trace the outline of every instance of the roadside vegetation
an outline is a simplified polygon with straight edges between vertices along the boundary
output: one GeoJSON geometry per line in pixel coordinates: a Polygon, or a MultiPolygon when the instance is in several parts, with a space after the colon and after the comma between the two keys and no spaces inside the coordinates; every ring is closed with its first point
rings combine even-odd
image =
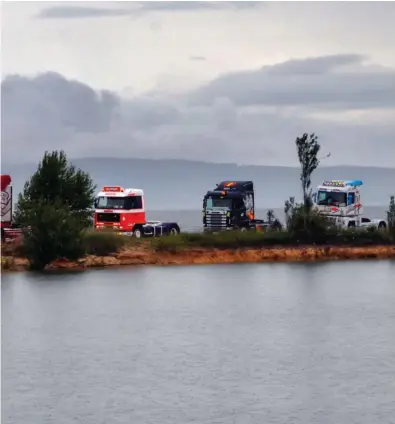
{"type": "Polygon", "coordinates": [[[238,249],[245,249],[278,247],[282,246],[293,247],[310,245],[323,246],[354,246],[391,245],[393,242],[388,233],[383,231],[374,229],[370,230],[346,229],[348,230],[328,230],[318,236],[316,241],[312,242],[310,238],[307,240],[299,237],[288,231],[269,231],[264,233],[254,232],[248,232],[230,231],[217,234],[205,234],[201,233],[191,234],[186,233],[171,237],[165,237],[150,240],[150,246],[157,251],[180,252],[192,248],[238,249]]]}
{"type": "Polygon", "coordinates": [[[46,152],[36,171],[26,183],[23,192],[19,195],[14,216],[14,223],[24,229],[22,238],[7,246],[2,246],[2,269],[10,267],[6,256],[16,256],[28,258],[31,269],[40,270],[56,259],[76,260],[87,255],[107,256],[125,249],[150,249],[155,251],[178,252],[193,248],[237,249],[316,245],[325,246],[363,246],[395,244],[395,197],[391,197],[387,215],[388,229],[378,229],[374,228],[342,230],[333,226],[331,222],[314,211],[312,198],[311,179],[313,173],[319,165],[318,155],[320,148],[317,136],[305,133],[295,141],[301,169],[300,178],[303,203],[296,203],[293,196],[284,203],[285,222],[283,226],[270,209],[267,214],[268,227],[264,232],[246,231],[228,231],[217,234],[207,233],[189,233],[149,239],[137,239],[118,235],[110,231],[93,231],[91,209],[96,188],[90,176],[69,163],[63,151],[46,152]]]}
{"type": "MultiPolygon", "coordinates": [[[[63,258],[73,260],[87,255],[108,256],[124,250],[142,249],[159,252],[176,253],[191,249],[219,249],[223,250],[230,249],[253,249],[306,246],[347,246],[351,247],[389,245],[394,244],[395,240],[388,231],[380,230],[374,228],[368,229],[347,229],[341,230],[333,228],[322,228],[315,233],[315,238],[311,239],[311,232],[307,238],[300,232],[294,232],[286,230],[268,230],[264,232],[249,231],[245,232],[237,231],[229,231],[218,233],[183,233],[178,235],[144,239],[137,239],[130,237],[122,237],[113,232],[103,232],[85,231],[81,233],[81,243],[78,250],[68,252],[63,248],[59,250],[59,255],[51,260],[63,258]]],[[[26,246],[16,243],[3,247],[3,256],[9,256],[30,257],[26,255],[26,246]]],[[[297,221],[304,223],[303,216],[297,221]]],[[[4,261],[3,268],[7,266],[4,261]]]]}

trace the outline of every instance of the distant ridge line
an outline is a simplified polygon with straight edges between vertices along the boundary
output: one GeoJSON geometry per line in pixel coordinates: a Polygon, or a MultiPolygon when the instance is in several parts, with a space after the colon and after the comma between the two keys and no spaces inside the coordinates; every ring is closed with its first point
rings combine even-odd
{"type": "MultiPolygon", "coordinates": [[[[74,158],[70,157],[70,161],[81,161],[85,160],[89,161],[94,160],[103,160],[126,161],[134,160],[135,161],[162,162],[170,162],[190,164],[205,165],[229,166],[242,167],[251,167],[257,168],[261,167],[270,168],[278,168],[297,169],[300,167],[297,165],[292,166],[290,165],[269,165],[261,164],[263,165],[253,164],[240,164],[233,162],[219,162],[201,161],[185,159],[166,159],[144,158],[133,158],[135,157],[125,158],[110,157],[104,156],[93,157],[87,156],[89,157],[74,158]]],[[[395,170],[395,167],[384,167],[369,165],[350,165],[344,164],[330,165],[326,165],[322,162],[319,167],[320,168],[330,169],[331,168],[361,168],[370,169],[391,170],[395,170]]]]}

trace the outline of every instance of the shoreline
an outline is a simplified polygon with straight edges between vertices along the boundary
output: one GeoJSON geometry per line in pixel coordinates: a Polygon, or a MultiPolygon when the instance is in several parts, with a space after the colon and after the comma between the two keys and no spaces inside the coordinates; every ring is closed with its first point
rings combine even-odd
{"type": "MultiPolygon", "coordinates": [[[[178,252],[154,251],[144,248],[125,249],[107,256],[99,256],[89,255],[77,261],[61,260],[56,260],[46,267],[46,270],[85,270],[99,268],[153,265],[169,266],[180,265],[203,265],[239,263],[276,263],[299,262],[317,262],[343,260],[381,259],[395,259],[395,245],[378,245],[376,246],[362,246],[358,247],[342,246],[306,246],[294,247],[275,246],[268,248],[218,249],[210,248],[190,248],[178,252]]],[[[1,266],[2,272],[9,272],[28,271],[29,262],[26,258],[7,256],[2,256],[1,266]]]]}

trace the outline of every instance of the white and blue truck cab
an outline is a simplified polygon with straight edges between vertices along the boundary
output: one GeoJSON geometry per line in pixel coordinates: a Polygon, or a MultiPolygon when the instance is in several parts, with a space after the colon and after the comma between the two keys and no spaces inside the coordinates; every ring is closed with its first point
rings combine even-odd
{"type": "Polygon", "coordinates": [[[381,219],[372,219],[363,217],[363,207],[360,188],[364,185],[362,180],[329,180],[323,182],[317,187],[317,191],[313,195],[313,202],[315,210],[320,214],[324,215],[341,228],[364,227],[386,228],[387,224],[385,220],[381,219]]]}

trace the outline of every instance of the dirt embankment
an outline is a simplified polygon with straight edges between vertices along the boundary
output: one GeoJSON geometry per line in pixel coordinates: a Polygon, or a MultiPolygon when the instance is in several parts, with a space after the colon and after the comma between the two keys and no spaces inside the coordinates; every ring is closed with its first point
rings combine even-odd
{"type": "MultiPolygon", "coordinates": [[[[99,267],[142,265],[179,265],[202,264],[247,263],[270,262],[304,262],[334,260],[379,259],[395,258],[395,246],[338,247],[277,247],[261,249],[249,249],[227,250],[195,248],[175,253],[165,252],[156,252],[145,249],[124,250],[109,256],[94,256],[90,255],[78,261],[58,260],[49,265],[46,269],[83,269],[99,267]]],[[[7,256],[2,256],[2,270],[18,271],[27,270],[29,261],[23,258],[15,258],[7,256]]]]}

